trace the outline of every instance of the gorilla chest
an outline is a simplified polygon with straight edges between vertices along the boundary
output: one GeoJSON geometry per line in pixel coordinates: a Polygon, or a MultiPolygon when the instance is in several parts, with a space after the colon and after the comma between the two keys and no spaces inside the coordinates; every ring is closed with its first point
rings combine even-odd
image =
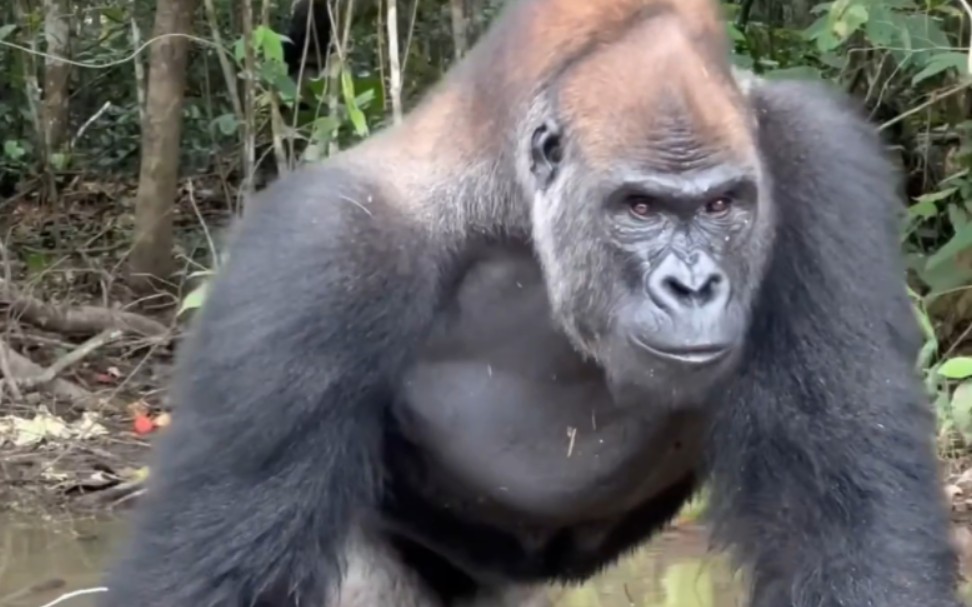
{"type": "Polygon", "coordinates": [[[678,481],[698,463],[700,417],[687,413],[653,409],[651,402],[618,402],[610,392],[600,368],[581,359],[554,324],[538,266],[528,252],[492,250],[472,265],[459,286],[455,298],[431,337],[404,377],[395,410],[404,437],[414,445],[421,458],[423,486],[446,507],[459,502],[467,515],[490,520],[500,516],[543,525],[562,525],[620,516],[678,481]]]}

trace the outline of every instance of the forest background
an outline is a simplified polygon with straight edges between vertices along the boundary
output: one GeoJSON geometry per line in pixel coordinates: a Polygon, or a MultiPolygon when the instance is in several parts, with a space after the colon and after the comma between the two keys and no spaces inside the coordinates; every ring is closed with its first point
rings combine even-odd
{"type": "MultiPolygon", "coordinates": [[[[10,0],[0,4],[0,508],[107,507],[137,495],[146,474],[144,450],[171,417],[165,391],[173,353],[192,311],[204,301],[206,281],[219,263],[220,242],[230,219],[241,211],[243,196],[301,163],[323,158],[398,120],[480,36],[503,3],[497,0],[248,0],[10,0]],[[333,31],[319,49],[309,27],[333,31]]],[[[907,282],[927,341],[916,364],[938,416],[938,440],[948,492],[957,516],[972,511],[972,157],[972,7],[967,0],[744,0],[724,3],[736,63],[766,76],[824,79],[857,97],[883,134],[906,176],[907,204],[901,224],[901,245],[908,261],[907,282]]]]}

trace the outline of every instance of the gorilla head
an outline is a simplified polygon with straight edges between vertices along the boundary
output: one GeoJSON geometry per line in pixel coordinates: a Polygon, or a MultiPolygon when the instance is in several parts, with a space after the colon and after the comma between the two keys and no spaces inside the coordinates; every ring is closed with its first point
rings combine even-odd
{"type": "Polygon", "coordinates": [[[622,39],[593,53],[563,72],[522,125],[521,185],[531,193],[534,235],[555,313],[577,348],[604,365],[615,391],[630,387],[673,405],[699,399],[736,369],[772,241],[772,216],[755,141],[755,120],[730,70],[720,67],[677,21],[662,17],[631,28],[622,39]],[[626,69],[642,74],[636,81],[608,79],[626,69]],[[614,121],[619,112],[630,119],[623,129],[614,121]],[[665,81],[651,77],[653,72],[667,75],[665,81]],[[644,40],[656,40],[646,51],[644,40]]]}

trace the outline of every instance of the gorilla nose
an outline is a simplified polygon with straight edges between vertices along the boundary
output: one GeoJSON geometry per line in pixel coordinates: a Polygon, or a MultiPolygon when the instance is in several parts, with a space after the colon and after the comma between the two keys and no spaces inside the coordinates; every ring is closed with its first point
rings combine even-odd
{"type": "Polygon", "coordinates": [[[725,305],[729,291],[728,279],[711,258],[704,254],[696,255],[692,261],[688,262],[673,254],[668,254],[650,275],[646,285],[649,296],[661,307],[670,313],[696,311],[703,309],[720,309],[725,305]]]}

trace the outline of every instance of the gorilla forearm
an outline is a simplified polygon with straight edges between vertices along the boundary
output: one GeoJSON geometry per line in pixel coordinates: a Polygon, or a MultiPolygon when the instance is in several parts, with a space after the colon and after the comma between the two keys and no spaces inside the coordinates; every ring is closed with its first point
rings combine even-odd
{"type": "Polygon", "coordinates": [[[736,547],[743,562],[754,566],[754,607],[861,605],[955,607],[955,554],[941,539],[947,535],[947,518],[942,504],[932,440],[933,419],[912,369],[919,347],[918,332],[906,292],[898,245],[898,179],[872,128],[832,95],[811,84],[764,84],[756,95],[768,167],[774,177],[780,243],[754,316],[752,353],[728,405],[715,422],[713,515],[719,539],[736,547]]]}
{"type": "Polygon", "coordinates": [[[205,306],[182,353],[173,395],[179,406],[153,467],[148,499],[134,530],[134,550],[110,578],[109,606],[198,605],[248,605],[258,598],[280,606],[285,588],[302,604],[325,605],[325,591],[336,586],[341,546],[353,521],[378,503],[382,410],[398,369],[429,320],[431,309],[413,303],[434,300],[434,264],[416,265],[424,256],[423,245],[375,199],[371,201],[352,176],[334,170],[306,169],[288,179],[278,182],[253,201],[230,248],[228,262],[211,285],[205,306]],[[364,238],[374,246],[366,258],[347,242],[364,238]],[[367,213],[383,213],[382,227],[396,226],[396,234],[383,234],[367,213]],[[319,187],[322,178],[331,184],[325,195],[319,187]],[[304,226],[315,225],[311,235],[304,226]]]}

